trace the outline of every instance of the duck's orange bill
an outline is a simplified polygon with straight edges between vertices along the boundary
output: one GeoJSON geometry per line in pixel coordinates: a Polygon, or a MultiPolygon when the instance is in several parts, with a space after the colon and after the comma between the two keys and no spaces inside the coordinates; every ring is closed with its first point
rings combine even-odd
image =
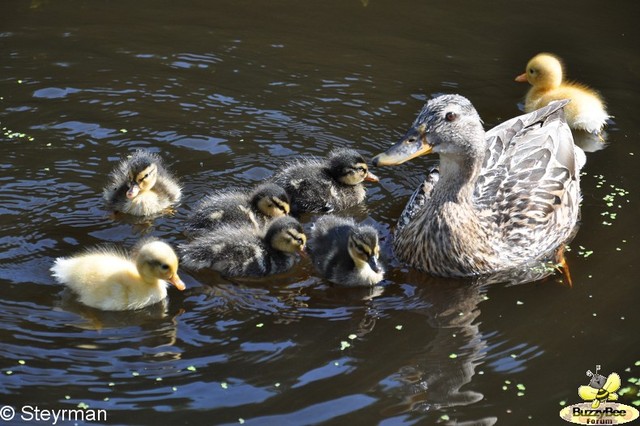
{"type": "Polygon", "coordinates": [[[527,74],[525,73],[521,73],[523,74],[518,75],[515,79],[516,82],[527,82],[527,74]]]}
{"type": "Polygon", "coordinates": [[[182,281],[178,275],[179,274],[175,274],[167,280],[169,282],[179,290],[181,291],[185,290],[186,286],[184,282],[182,281]]]}
{"type": "Polygon", "coordinates": [[[417,129],[411,128],[400,141],[395,144],[383,153],[379,154],[372,159],[372,165],[377,166],[398,165],[417,157],[428,154],[432,151],[432,146],[427,139],[423,128],[417,129]]]}
{"type": "Polygon", "coordinates": [[[364,179],[366,181],[375,182],[379,182],[379,178],[375,175],[369,171],[368,170],[367,174],[364,179]]]}

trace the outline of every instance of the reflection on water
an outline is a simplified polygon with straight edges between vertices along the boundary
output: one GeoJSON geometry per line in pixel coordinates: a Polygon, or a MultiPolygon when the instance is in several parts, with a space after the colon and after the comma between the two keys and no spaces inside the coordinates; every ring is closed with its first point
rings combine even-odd
{"type": "MultiPolygon", "coordinates": [[[[294,2],[254,5],[228,1],[157,4],[144,0],[135,4],[66,2],[2,2],[0,35],[4,48],[0,65],[0,310],[0,405],[75,408],[82,403],[109,411],[109,423],[170,424],[345,424],[555,424],[562,400],[573,403],[586,370],[599,363],[627,378],[638,375],[636,318],[638,246],[636,219],[639,175],[635,165],[639,107],[630,88],[636,85],[638,64],[631,17],[626,4],[603,7],[597,0],[526,4],[500,3],[490,12],[483,5],[422,2],[341,1],[313,4],[294,2]],[[507,286],[505,276],[477,282],[436,279],[407,269],[392,257],[390,236],[407,199],[436,159],[426,158],[394,168],[377,170],[381,184],[368,186],[367,204],[342,212],[379,229],[387,277],[380,287],[356,290],[335,287],[317,278],[311,264],[304,261],[287,274],[262,280],[226,280],[214,271],[182,272],[187,291],[170,291],[168,302],[138,312],[104,313],[80,305],[51,278],[49,269],[54,259],[103,242],[131,247],[144,233],[178,244],[184,241],[183,224],[192,207],[211,189],[254,186],[299,155],[324,155],[333,147],[352,146],[369,158],[396,140],[428,98],[439,93],[459,92],[473,101],[488,129],[517,114],[524,92],[511,78],[533,53],[552,49],[565,60],[574,77],[601,91],[614,117],[604,142],[574,135],[588,154],[583,180],[582,224],[568,255],[574,287],[563,285],[560,273],[525,285],[507,286]],[[110,170],[126,152],[145,147],[160,153],[184,185],[184,200],[174,213],[143,224],[112,216],[102,208],[101,192],[110,170]]],[[[314,215],[301,218],[308,227],[314,215]]]]}

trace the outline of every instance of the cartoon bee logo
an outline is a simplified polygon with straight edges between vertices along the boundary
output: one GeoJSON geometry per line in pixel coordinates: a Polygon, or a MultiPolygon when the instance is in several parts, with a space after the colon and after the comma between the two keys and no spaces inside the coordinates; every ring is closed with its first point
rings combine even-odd
{"type": "Polygon", "coordinates": [[[606,377],[597,373],[601,369],[601,365],[596,365],[596,372],[592,373],[589,369],[586,373],[587,377],[591,377],[590,384],[581,386],[578,389],[578,395],[585,401],[592,401],[592,408],[598,408],[602,402],[609,401],[616,401],[618,398],[616,391],[620,388],[621,384],[620,376],[616,373],[612,373],[607,377],[606,377]]]}

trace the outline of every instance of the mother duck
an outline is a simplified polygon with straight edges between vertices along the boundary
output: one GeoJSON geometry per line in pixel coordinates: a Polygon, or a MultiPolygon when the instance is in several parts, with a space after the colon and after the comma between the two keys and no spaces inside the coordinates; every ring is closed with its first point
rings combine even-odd
{"type": "Polygon", "coordinates": [[[432,173],[426,182],[417,189],[401,216],[394,238],[394,250],[399,258],[413,267],[439,276],[454,277],[470,277],[530,266],[552,259],[572,237],[579,215],[580,194],[579,173],[585,160],[584,153],[574,145],[571,132],[564,119],[563,108],[567,101],[556,101],[537,111],[508,120],[485,134],[480,117],[469,100],[459,95],[444,95],[432,99],[425,105],[410,129],[400,141],[373,159],[373,165],[395,165],[432,152],[440,154],[439,179],[432,173]]]}

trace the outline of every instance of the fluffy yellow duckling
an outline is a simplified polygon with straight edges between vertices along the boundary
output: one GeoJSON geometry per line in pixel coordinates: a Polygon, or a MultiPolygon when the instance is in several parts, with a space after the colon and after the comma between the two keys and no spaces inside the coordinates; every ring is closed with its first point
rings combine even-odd
{"type": "Polygon", "coordinates": [[[527,64],[525,73],[518,75],[514,80],[518,82],[529,82],[532,86],[525,98],[525,112],[530,112],[543,107],[555,100],[570,99],[570,103],[564,108],[566,120],[570,128],[577,130],[583,130],[590,133],[599,134],[610,117],[606,111],[603,100],[597,92],[579,83],[569,82],[564,80],[563,66],[559,58],[549,53],[540,53],[532,58],[527,64]]]}
{"type": "Polygon", "coordinates": [[[181,291],[185,289],[185,285],[177,274],[178,259],[172,248],[167,244],[156,239],[144,239],[133,250],[133,259],[120,251],[112,248],[98,247],[68,258],[57,258],[51,270],[58,283],[64,284],[77,294],[80,302],[97,309],[117,311],[138,309],[163,301],[167,297],[166,280],[181,291]]]}

